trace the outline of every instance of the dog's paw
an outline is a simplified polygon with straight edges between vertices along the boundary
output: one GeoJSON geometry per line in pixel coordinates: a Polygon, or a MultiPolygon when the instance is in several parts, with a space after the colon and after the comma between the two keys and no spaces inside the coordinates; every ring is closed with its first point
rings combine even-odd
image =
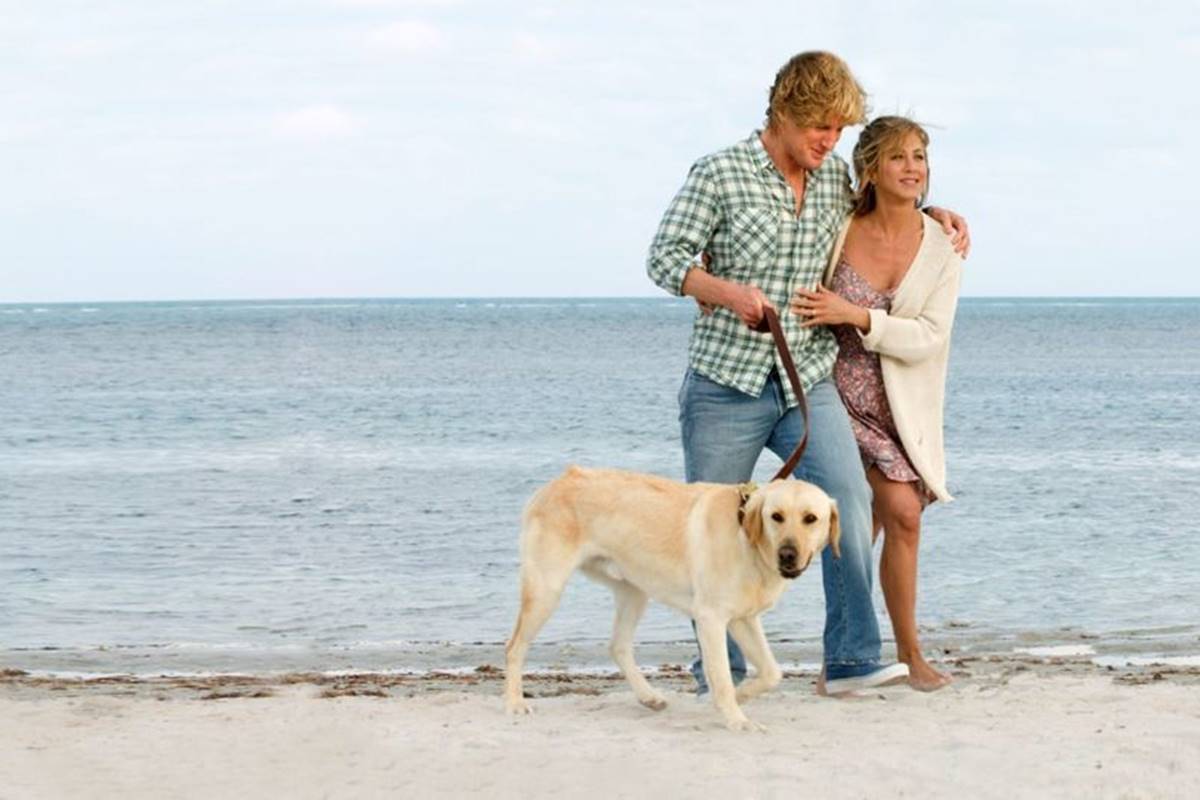
{"type": "Polygon", "coordinates": [[[666,698],[659,694],[655,693],[638,698],[639,702],[644,706],[655,711],[660,711],[665,709],[668,704],[666,698]]]}
{"type": "Polygon", "coordinates": [[[743,717],[739,719],[726,719],[726,726],[730,731],[745,732],[756,732],[763,733],[767,732],[767,727],[743,717]]]}
{"type": "Polygon", "coordinates": [[[533,708],[522,698],[519,699],[506,701],[506,712],[510,715],[525,715],[532,714],[533,708]]]}

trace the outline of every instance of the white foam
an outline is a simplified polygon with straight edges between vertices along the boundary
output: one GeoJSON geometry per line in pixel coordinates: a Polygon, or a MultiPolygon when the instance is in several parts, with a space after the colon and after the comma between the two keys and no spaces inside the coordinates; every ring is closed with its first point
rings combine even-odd
{"type": "Polygon", "coordinates": [[[1066,657],[1087,656],[1096,655],[1094,648],[1089,645],[1059,645],[1055,646],[1047,646],[1023,648],[1014,648],[1014,653],[1029,655],[1039,657],[1066,657]]]}
{"type": "Polygon", "coordinates": [[[1170,656],[1128,656],[1110,655],[1097,657],[1092,660],[1096,665],[1106,667],[1114,667],[1131,666],[1135,667],[1158,666],[1189,667],[1200,667],[1200,655],[1170,656]]]}
{"type": "Polygon", "coordinates": [[[305,309],[340,309],[361,307],[363,303],[266,303],[264,304],[244,304],[192,307],[205,310],[213,309],[228,310],[282,310],[305,309]]]}

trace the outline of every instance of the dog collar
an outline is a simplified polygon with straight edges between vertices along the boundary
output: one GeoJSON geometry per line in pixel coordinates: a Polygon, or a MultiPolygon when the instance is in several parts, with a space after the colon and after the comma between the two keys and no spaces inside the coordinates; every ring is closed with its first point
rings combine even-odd
{"type": "Polygon", "coordinates": [[[737,514],[739,525],[743,522],[744,516],[744,507],[749,498],[758,488],[757,484],[751,481],[747,481],[738,485],[737,487],[739,494],[739,504],[737,514]]]}

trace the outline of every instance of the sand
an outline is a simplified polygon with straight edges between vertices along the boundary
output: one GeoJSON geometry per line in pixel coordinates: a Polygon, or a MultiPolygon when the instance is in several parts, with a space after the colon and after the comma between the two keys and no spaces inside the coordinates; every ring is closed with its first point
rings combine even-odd
{"type": "Polygon", "coordinates": [[[622,681],[611,675],[546,674],[526,681],[536,713],[513,719],[502,712],[499,671],[489,667],[464,675],[287,676],[76,680],[0,672],[0,798],[349,798],[504,797],[755,798],[992,797],[1200,798],[1200,668],[1102,668],[1082,660],[1010,657],[955,660],[955,685],[932,695],[893,687],[844,701],[815,697],[812,674],[790,674],[779,691],[744,706],[749,717],[768,726],[767,733],[726,732],[715,709],[687,693],[687,679],[674,668],[663,668],[650,678],[672,701],[662,713],[641,708],[622,681]]]}

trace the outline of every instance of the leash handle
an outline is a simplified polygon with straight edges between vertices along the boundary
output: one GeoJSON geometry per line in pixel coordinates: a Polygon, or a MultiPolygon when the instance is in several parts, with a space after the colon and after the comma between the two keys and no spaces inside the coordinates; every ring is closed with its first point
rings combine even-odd
{"type": "Polygon", "coordinates": [[[804,424],[804,434],[792,453],[771,480],[789,478],[802,457],[809,439],[809,414],[806,398],[777,313],[774,308],[766,307],[763,316],[755,330],[759,332],[768,332],[772,335],[775,346],[778,351],[791,387],[798,401],[804,424]]]}

